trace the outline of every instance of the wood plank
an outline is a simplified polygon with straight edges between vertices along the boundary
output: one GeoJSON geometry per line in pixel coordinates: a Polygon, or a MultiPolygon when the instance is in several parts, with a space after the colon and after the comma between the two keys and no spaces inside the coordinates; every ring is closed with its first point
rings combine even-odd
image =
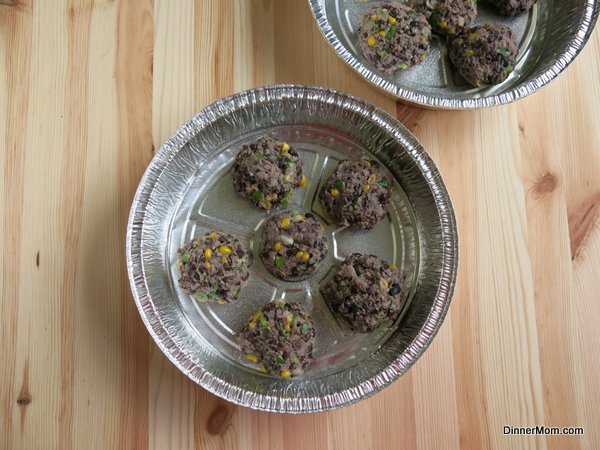
{"type": "Polygon", "coordinates": [[[3,180],[1,185],[2,227],[1,297],[0,304],[2,312],[0,316],[0,377],[3,381],[0,390],[0,445],[8,449],[23,431],[33,397],[29,376],[29,366],[26,362],[28,354],[23,357],[28,345],[27,330],[19,326],[19,315],[27,308],[19,303],[23,290],[23,277],[22,244],[27,238],[23,229],[25,173],[25,163],[28,144],[25,137],[28,124],[31,89],[30,72],[32,48],[32,16],[29,3],[26,8],[0,8],[0,53],[2,64],[0,90],[0,124],[2,152],[1,165],[3,180]]]}
{"type": "MultiPolygon", "coordinates": [[[[115,206],[117,230],[125,230],[130,206],[139,180],[153,155],[152,134],[152,87],[154,30],[153,21],[153,0],[130,0],[118,2],[117,18],[116,81],[118,132],[116,167],[118,182],[115,187],[118,193],[115,206]]],[[[122,368],[116,380],[121,396],[126,401],[120,402],[116,448],[142,448],[148,446],[148,335],[138,314],[137,309],[131,299],[129,284],[125,277],[118,277],[118,295],[115,299],[116,315],[120,323],[118,347],[119,364],[122,368]]],[[[125,234],[121,231],[111,235],[121,252],[125,247],[125,234]]],[[[124,258],[115,259],[115,268],[123,275],[126,270],[124,258]]]]}

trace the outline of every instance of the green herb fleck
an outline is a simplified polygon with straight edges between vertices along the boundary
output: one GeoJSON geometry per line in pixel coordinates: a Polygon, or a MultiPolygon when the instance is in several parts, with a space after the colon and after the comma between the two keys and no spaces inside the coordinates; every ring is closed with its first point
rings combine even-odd
{"type": "Polygon", "coordinates": [[[386,35],[386,39],[391,40],[394,36],[397,30],[397,26],[391,26],[387,32],[386,35]]]}
{"type": "Polygon", "coordinates": [[[281,268],[284,267],[285,263],[285,261],[283,257],[281,256],[277,256],[275,259],[275,265],[277,268],[281,268]]]}
{"type": "Polygon", "coordinates": [[[379,184],[384,187],[387,188],[390,186],[389,180],[387,178],[383,178],[379,180],[378,183],[379,184]]]}
{"type": "Polygon", "coordinates": [[[343,180],[337,180],[332,184],[332,188],[334,188],[338,190],[341,190],[343,188],[344,184],[343,180]]]}
{"type": "Polygon", "coordinates": [[[268,328],[268,321],[266,317],[265,316],[261,316],[259,319],[260,323],[263,328],[268,328]]]}
{"type": "Polygon", "coordinates": [[[511,52],[508,48],[504,47],[498,47],[496,51],[497,53],[507,58],[508,58],[511,56],[511,52]]]}
{"type": "Polygon", "coordinates": [[[220,285],[218,284],[213,285],[213,286],[212,290],[207,293],[208,297],[211,298],[219,297],[220,285]]]}
{"type": "Polygon", "coordinates": [[[262,151],[257,151],[255,154],[256,157],[260,158],[264,156],[264,152],[262,151]]]}
{"type": "Polygon", "coordinates": [[[389,55],[389,53],[387,51],[383,50],[379,51],[376,53],[382,58],[383,58],[389,55]]]}
{"type": "Polygon", "coordinates": [[[301,332],[302,334],[306,334],[308,332],[310,327],[309,327],[308,323],[303,323],[301,327],[301,332]]]}
{"type": "Polygon", "coordinates": [[[434,10],[435,11],[432,11],[429,21],[432,27],[437,28],[439,28],[440,27],[441,19],[439,12],[434,10]]]}
{"type": "Polygon", "coordinates": [[[252,193],[252,199],[253,201],[258,203],[262,198],[263,197],[263,193],[262,192],[257,190],[252,193]]]}
{"type": "Polygon", "coordinates": [[[339,292],[342,292],[346,290],[347,288],[347,286],[343,284],[339,284],[336,286],[336,290],[339,292]]]}
{"type": "Polygon", "coordinates": [[[201,303],[208,301],[208,296],[207,294],[202,292],[199,292],[194,295],[195,300],[201,303]]]}
{"type": "Polygon", "coordinates": [[[189,260],[191,255],[189,251],[188,253],[187,251],[182,255],[181,260],[184,263],[188,263],[189,260]]]}
{"type": "Polygon", "coordinates": [[[375,24],[373,20],[369,20],[365,23],[364,27],[366,31],[369,31],[373,28],[375,24]]]}
{"type": "Polygon", "coordinates": [[[396,65],[399,69],[403,70],[408,68],[409,66],[404,62],[400,62],[396,65]]]}
{"type": "Polygon", "coordinates": [[[285,364],[286,362],[281,356],[277,355],[276,358],[277,363],[281,365],[281,364],[285,364]]]}
{"type": "Polygon", "coordinates": [[[288,198],[284,198],[280,203],[280,205],[285,207],[286,206],[289,204],[289,200],[288,198]]]}

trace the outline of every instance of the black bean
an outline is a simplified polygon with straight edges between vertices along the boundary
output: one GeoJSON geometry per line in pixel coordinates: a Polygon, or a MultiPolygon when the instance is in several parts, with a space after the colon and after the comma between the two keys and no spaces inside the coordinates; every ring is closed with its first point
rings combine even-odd
{"type": "Polygon", "coordinates": [[[392,296],[398,295],[401,292],[401,288],[399,284],[395,283],[393,283],[388,293],[392,296]]]}

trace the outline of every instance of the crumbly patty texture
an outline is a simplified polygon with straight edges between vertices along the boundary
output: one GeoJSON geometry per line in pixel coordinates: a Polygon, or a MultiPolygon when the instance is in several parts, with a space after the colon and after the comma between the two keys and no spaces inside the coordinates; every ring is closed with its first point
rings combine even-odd
{"type": "Polygon", "coordinates": [[[205,302],[209,301],[221,304],[232,302],[236,300],[241,290],[245,285],[249,277],[247,252],[238,239],[231,235],[218,233],[213,231],[202,237],[196,238],[186,244],[178,250],[179,283],[182,289],[200,302],[205,302]]]}
{"type": "Polygon", "coordinates": [[[419,0],[415,6],[416,10],[423,13],[427,18],[434,31],[440,34],[451,36],[459,34],[469,27],[477,15],[477,9],[475,0],[419,0]]]}
{"type": "Polygon", "coordinates": [[[366,333],[374,330],[388,320],[397,318],[402,306],[403,279],[397,269],[376,256],[372,255],[363,255],[355,253],[349,256],[339,267],[332,278],[324,287],[323,294],[330,303],[333,310],[346,319],[355,331],[366,333]]]}
{"type": "Polygon", "coordinates": [[[260,366],[260,370],[269,374],[285,378],[299,375],[312,358],[313,345],[315,333],[314,325],[308,313],[297,303],[280,300],[268,304],[251,317],[242,331],[239,340],[243,352],[247,360],[260,366]]]}
{"type": "Polygon", "coordinates": [[[449,56],[451,61],[461,75],[473,86],[478,87],[485,85],[497,84],[503,82],[514,69],[518,51],[515,35],[511,29],[505,25],[488,23],[468,30],[451,41],[448,48],[449,56]]]}
{"type": "Polygon", "coordinates": [[[242,197],[250,200],[254,205],[264,209],[269,210],[278,205],[286,206],[294,189],[305,184],[306,180],[302,173],[302,161],[295,149],[286,143],[268,136],[264,136],[252,143],[244,146],[237,155],[231,172],[235,191],[242,197]]]}
{"type": "Polygon", "coordinates": [[[335,222],[342,226],[355,226],[360,229],[371,229],[388,213],[392,182],[381,167],[376,161],[364,159],[362,160],[342,160],[322,187],[320,194],[320,200],[324,207],[335,222]]]}
{"type": "Polygon", "coordinates": [[[505,15],[510,16],[527,11],[532,8],[536,1],[537,0],[488,0],[488,2],[496,6],[496,7],[500,13],[505,15]]]}
{"type": "Polygon", "coordinates": [[[260,256],[265,266],[270,273],[281,279],[290,281],[304,279],[310,276],[317,270],[327,253],[328,248],[324,230],[320,222],[310,213],[304,215],[292,212],[276,215],[267,220],[264,226],[260,251],[260,256]]]}
{"type": "Polygon", "coordinates": [[[378,70],[391,74],[399,70],[405,69],[420,63],[428,57],[430,50],[431,28],[424,15],[405,5],[393,2],[385,2],[370,10],[361,17],[358,33],[359,45],[365,58],[378,70]]]}

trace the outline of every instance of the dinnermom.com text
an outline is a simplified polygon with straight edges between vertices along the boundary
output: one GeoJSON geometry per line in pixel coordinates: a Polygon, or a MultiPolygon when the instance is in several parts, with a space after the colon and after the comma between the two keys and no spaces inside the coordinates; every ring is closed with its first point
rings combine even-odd
{"type": "Polygon", "coordinates": [[[584,435],[584,431],[583,427],[549,427],[545,426],[521,427],[508,426],[506,424],[503,428],[503,434],[506,435],[584,435]]]}

